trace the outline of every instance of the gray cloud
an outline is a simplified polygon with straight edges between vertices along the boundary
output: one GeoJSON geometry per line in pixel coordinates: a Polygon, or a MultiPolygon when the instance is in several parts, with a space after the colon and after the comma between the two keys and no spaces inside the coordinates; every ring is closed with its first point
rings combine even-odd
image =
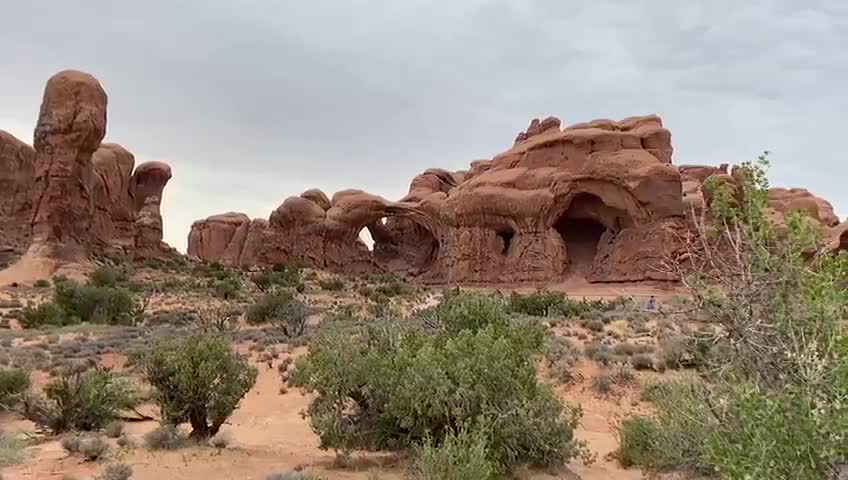
{"type": "Polygon", "coordinates": [[[313,2],[267,1],[177,1],[117,2],[93,0],[80,2],[16,2],[4,6],[3,60],[0,64],[0,127],[30,140],[45,80],[61,68],[80,68],[97,75],[110,95],[108,140],[125,145],[141,159],[161,159],[173,164],[175,175],[164,198],[166,240],[182,249],[192,220],[230,209],[264,217],[287,196],[317,185],[329,192],[354,186],[395,199],[403,194],[411,177],[428,166],[463,169],[470,160],[489,157],[507,147],[532,116],[559,115],[565,123],[658,112],[673,133],[676,163],[731,163],[750,159],[766,148],[774,152],[771,178],[775,185],[804,186],[832,201],[841,215],[848,213],[848,198],[844,186],[848,168],[839,143],[848,106],[848,4],[840,0],[804,0],[680,2],[653,0],[576,2],[483,0],[405,1],[350,0],[313,2]]]}

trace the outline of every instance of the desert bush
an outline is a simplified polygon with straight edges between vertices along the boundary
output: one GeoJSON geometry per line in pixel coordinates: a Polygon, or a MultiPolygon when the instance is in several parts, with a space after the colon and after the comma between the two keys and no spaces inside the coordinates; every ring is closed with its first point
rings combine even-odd
{"type": "Polygon", "coordinates": [[[121,287],[116,288],[103,286],[82,285],[71,280],[57,280],[55,284],[54,293],[52,301],[43,303],[36,307],[27,306],[23,311],[21,322],[25,328],[37,328],[43,326],[59,326],[77,324],[83,322],[117,325],[129,325],[135,322],[140,311],[140,307],[137,301],[129,291],[121,287]]]}
{"type": "Polygon", "coordinates": [[[613,350],[608,346],[602,343],[596,342],[590,342],[584,346],[584,355],[591,360],[592,360],[603,366],[608,366],[618,364],[624,364],[628,360],[626,356],[615,354],[613,350]]]}
{"type": "Polygon", "coordinates": [[[145,447],[150,450],[174,450],[186,447],[189,443],[189,439],[182,435],[174,425],[163,425],[151,431],[144,434],[142,438],[145,447]]]}
{"type": "Polygon", "coordinates": [[[126,433],[122,433],[117,439],[116,443],[119,447],[123,448],[132,447],[134,446],[134,442],[132,440],[126,433]]]}
{"type": "Polygon", "coordinates": [[[196,439],[207,439],[217,434],[220,428],[235,409],[240,401],[255,383],[257,372],[244,357],[232,351],[230,344],[221,337],[207,334],[196,334],[186,338],[163,342],[155,346],[144,356],[143,365],[146,380],[156,390],[154,398],[160,409],[163,422],[172,426],[187,422],[192,426],[191,436],[196,439]]]}
{"type": "Polygon", "coordinates": [[[3,467],[19,463],[23,458],[23,452],[26,444],[17,437],[12,435],[7,432],[0,432],[0,467],[3,467]]]}
{"type": "Polygon", "coordinates": [[[43,279],[38,279],[40,280],[36,280],[33,284],[33,287],[38,288],[49,288],[51,285],[49,280],[43,279]]]}
{"type": "Polygon", "coordinates": [[[773,478],[818,479],[833,476],[837,465],[848,457],[848,368],[848,342],[844,320],[848,314],[848,253],[833,254],[822,248],[819,224],[801,212],[785,213],[781,229],[775,229],[768,216],[768,184],[764,171],[768,163],[764,154],[758,164],[746,163],[733,170],[737,186],[710,181],[705,186],[714,195],[710,207],[711,225],[698,224],[697,242],[685,246],[689,260],[674,273],[684,279],[698,309],[696,316],[718,326],[703,343],[710,346],[710,358],[721,360],[720,367],[700,369],[705,386],[698,396],[684,397],[673,404],[658,405],[656,420],[663,435],[658,442],[664,452],[679,452],[679,435],[697,436],[697,442],[692,442],[696,454],[673,458],[668,464],[677,468],[696,456],[700,467],[724,478],[773,478]],[[686,423],[679,411],[686,410],[702,421],[686,423]],[[695,416],[696,411],[709,412],[707,418],[695,416]]]}
{"type": "Polygon", "coordinates": [[[21,400],[22,396],[30,388],[30,375],[28,371],[21,369],[12,368],[8,369],[0,369],[0,407],[5,408],[9,408],[13,407],[21,400]]]}
{"type": "Polygon", "coordinates": [[[415,449],[415,459],[412,465],[410,477],[415,480],[461,480],[472,479],[487,480],[495,478],[498,468],[489,458],[488,435],[482,431],[471,432],[461,429],[458,433],[450,432],[445,436],[440,445],[436,445],[429,439],[425,440],[423,444],[415,449]]]}
{"type": "Polygon", "coordinates": [[[239,298],[242,290],[242,284],[238,279],[232,278],[226,278],[215,283],[214,292],[215,297],[225,300],[233,300],[239,298]]]}
{"type": "Polygon", "coordinates": [[[639,370],[650,370],[654,369],[654,364],[653,357],[647,354],[638,354],[631,357],[630,362],[634,369],[639,370]]]}
{"type": "Polygon", "coordinates": [[[653,351],[653,347],[646,345],[637,344],[629,343],[617,343],[612,349],[613,353],[617,355],[629,356],[633,356],[639,354],[644,354],[649,353],[653,351]]]}
{"type": "Polygon", "coordinates": [[[302,275],[301,269],[295,266],[289,266],[282,264],[277,264],[269,270],[254,274],[251,278],[252,281],[260,291],[265,292],[270,290],[277,286],[287,288],[296,288],[303,285],[302,275]]]}
{"type": "Polygon", "coordinates": [[[528,315],[546,317],[553,314],[559,314],[561,308],[568,300],[564,293],[542,290],[528,294],[521,294],[514,292],[509,296],[508,307],[511,312],[516,313],[520,313],[528,315]]]}
{"type": "Polygon", "coordinates": [[[84,431],[97,430],[120,417],[123,412],[136,406],[139,402],[139,396],[126,380],[115,376],[109,371],[99,368],[94,368],[87,370],[77,369],[66,370],[45,386],[43,395],[31,395],[23,401],[23,415],[41,427],[48,429],[55,434],[71,430],[84,431]]]}
{"type": "Polygon", "coordinates": [[[100,266],[88,275],[90,285],[97,287],[114,287],[121,283],[125,282],[129,279],[126,274],[120,270],[114,267],[106,265],[107,266],[100,266]]]}
{"type": "Polygon", "coordinates": [[[92,461],[97,460],[105,455],[109,451],[110,447],[107,441],[101,436],[75,436],[64,438],[61,443],[62,447],[70,454],[77,454],[81,455],[87,460],[92,461]]]}
{"type": "Polygon", "coordinates": [[[658,413],[655,417],[636,416],[623,421],[619,428],[620,444],[619,459],[625,466],[636,465],[655,471],[666,471],[674,469],[686,470],[698,473],[709,473],[713,471],[706,457],[705,446],[708,440],[716,431],[716,422],[706,398],[704,387],[697,383],[683,383],[669,382],[654,385],[646,391],[646,399],[653,403],[658,413]]]}
{"type": "Polygon", "coordinates": [[[445,297],[438,305],[426,312],[422,312],[421,316],[425,324],[431,327],[442,329],[449,334],[454,334],[466,330],[474,332],[490,325],[502,327],[509,323],[509,317],[506,310],[506,305],[501,297],[471,292],[461,292],[461,293],[445,297]]]}
{"type": "Polygon", "coordinates": [[[591,380],[591,387],[594,392],[599,395],[608,395],[612,393],[615,383],[611,375],[604,373],[594,376],[591,380]]]}
{"type": "Polygon", "coordinates": [[[318,284],[323,290],[332,291],[341,291],[345,289],[346,285],[345,281],[339,278],[331,278],[331,279],[318,280],[318,284]]]}
{"type": "Polygon", "coordinates": [[[564,363],[572,366],[578,359],[580,354],[577,348],[569,339],[555,335],[548,335],[545,340],[543,347],[543,356],[550,366],[559,363],[564,363]]]}
{"type": "Polygon", "coordinates": [[[313,430],[318,434],[322,447],[345,451],[361,449],[394,451],[412,448],[430,438],[439,445],[449,432],[462,427],[487,429],[492,462],[505,468],[524,463],[547,465],[564,463],[582,452],[581,443],[574,439],[573,431],[580,417],[580,409],[563,405],[548,387],[537,382],[533,360],[540,353],[543,337],[541,327],[530,325],[509,325],[483,297],[465,297],[445,312],[456,312],[454,318],[441,313],[445,328],[435,330],[384,322],[369,326],[362,335],[352,336],[335,329],[323,330],[310,345],[310,352],[299,360],[291,382],[317,394],[307,412],[313,430]],[[485,319],[473,318],[471,311],[481,312],[485,319]]]}
{"type": "Polygon", "coordinates": [[[96,480],[128,480],[132,477],[133,471],[132,467],[126,464],[117,463],[119,464],[111,464],[106,467],[103,472],[96,480]]]}
{"type": "Polygon", "coordinates": [[[308,307],[291,293],[287,292],[275,292],[264,295],[248,308],[246,315],[247,322],[251,324],[273,323],[281,328],[286,336],[292,338],[302,335],[306,329],[308,317],[308,307]]]}
{"type": "Polygon", "coordinates": [[[67,324],[67,317],[64,311],[59,306],[52,302],[45,302],[34,307],[27,305],[22,311],[22,315],[20,319],[21,326],[25,328],[38,328],[44,326],[61,326],[67,324]]]}
{"type": "Polygon", "coordinates": [[[124,426],[123,422],[118,420],[108,423],[104,428],[104,433],[107,437],[112,438],[118,438],[123,434],[124,426]]]}

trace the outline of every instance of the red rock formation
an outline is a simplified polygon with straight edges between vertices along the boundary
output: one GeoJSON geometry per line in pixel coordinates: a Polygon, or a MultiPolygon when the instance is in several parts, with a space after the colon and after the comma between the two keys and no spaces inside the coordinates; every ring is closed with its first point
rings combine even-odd
{"type": "Polygon", "coordinates": [[[163,235],[163,229],[160,209],[163,192],[165,186],[172,176],[171,168],[166,163],[152,161],[143,163],[137,167],[130,181],[129,191],[134,200],[135,226],[135,257],[156,257],[165,252],[170,252],[171,248],[162,241],[163,235]]]}
{"type": "MultiPolygon", "coordinates": [[[[520,133],[513,148],[489,160],[472,161],[468,171],[453,172],[431,168],[413,178],[407,195],[396,203],[356,190],[339,191],[330,201],[321,191],[311,190],[287,199],[265,220],[250,220],[242,214],[225,214],[194,223],[189,239],[189,253],[202,259],[244,266],[288,262],[343,272],[388,270],[410,274],[427,283],[488,283],[553,282],[577,273],[591,281],[606,282],[675,279],[661,270],[662,261],[679,255],[679,240],[687,230],[686,212],[701,212],[713,199],[703,185],[709,181],[725,184],[738,193],[738,182],[726,166],[671,166],[672,150],[669,133],[657,116],[627,118],[621,121],[598,120],[562,128],[558,119],[533,120],[526,131],[520,133]],[[369,252],[357,234],[366,227],[374,240],[373,252],[369,252]]],[[[804,210],[828,229],[835,222],[830,204],[802,190],[772,189],[769,206],[779,215],[791,210],[804,210]]]]}
{"type": "Polygon", "coordinates": [[[47,84],[34,137],[34,149],[0,131],[0,243],[27,248],[27,257],[69,262],[83,261],[93,253],[119,253],[141,257],[172,253],[172,249],[162,242],[162,222],[159,210],[163,188],[171,175],[170,166],[157,162],[142,164],[133,172],[135,157],[120,145],[101,142],[105,134],[107,97],[98,81],[88,74],[74,71],[63,71],[52,77],[47,84]]]}
{"type": "Polygon", "coordinates": [[[32,208],[32,199],[31,192],[34,181],[34,163],[35,151],[28,145],[4,131],[0,131],[0,246],[22,252],[29,243],[30,229],[30,219],[32,208]]]}
{"type": "Polygon", "coordinates": [[[807,190],[800,188],[793,188],[789,189],[781,188],[770,188],[768,194],[768,206],[778,212],[786,213],[793,211],[800,211],[805,213],[825,227],[836,227],[839,223],[839,219],[835,214],[832,205],[824,199],[816,196],[807,190]]]}
{"type": "Polygon", "coordinates": [[[669,279],[657,271],[658,262],[674,247],[674,232],[681,227],[684,209],[680,173],[669,164],[672,151],[669,134],[657,116],[628,118],[621,122],[602,120],[560,129],[558,119],[535,120],[513,148],[491,160],[475,161],[467,173],[430,169],[412,179],[408,195],[396,203],[356,190],[338,192],[328,204],[321,192],[311,191],[285,200],[266,222],[235,214],[214,217],[194,223],[189,239],[189,253],[205,260],[219,260],[236,266],[295,261],[304,265],[346,272],[385,269],[410,273],[428,282],[487,282],[554,281],[576,271],[595,281],[669,279]],[[358,237],[362,228],[368,228],[375,242],[372,254],[358,237]]]}
{"type": "Polygon", "coordinates": [[[35,159],[34,209],[32,223],[32,244],[29,250],[38,250],[39,255],[66,260],[82,260],[85,256],[85,246],[93,242],[94,200],[89,186],[93,183],[92,155],[99,147],[106,130],[106,116],[107,96],[97,80],[87,74],[71,71],[63,71],[51,78],[47,84],[34,137],[35,159]]]}

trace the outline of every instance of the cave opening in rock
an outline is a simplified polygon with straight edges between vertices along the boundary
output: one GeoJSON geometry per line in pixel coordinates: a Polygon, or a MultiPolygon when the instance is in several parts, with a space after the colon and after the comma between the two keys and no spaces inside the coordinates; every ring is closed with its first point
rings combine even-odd
{"type": "Polygon", "coordinates": [[[512,230],[503,230],[496,233],[498,240],[498,244],[499,252],[503,255],[507,255],[509,251],[511,244],[515,234],[512,230]]]}
{"type": "Polygon", "coordinates": [[[609,229],[616,231],[630,223],[630,219],[624,212],[606,205],[599,197],[589,194],[579,194],[573,198],[568,207],[554,224],[554,228],[560,235],[565,244],[570,266],[570,272],[575,273],[585,273],[590,270],[598,250],[599,243],[604,233],[609,229]]]}
{"type": "Polygon", "coordinates": [[[555,227],[562,237],[566,245],[566,249],[571,266],[572,272],[585,272],[589,270],[596,256],[599,242],[606,229],[602,224],[594,220],[585,218],[563,218],[555,227]]]}

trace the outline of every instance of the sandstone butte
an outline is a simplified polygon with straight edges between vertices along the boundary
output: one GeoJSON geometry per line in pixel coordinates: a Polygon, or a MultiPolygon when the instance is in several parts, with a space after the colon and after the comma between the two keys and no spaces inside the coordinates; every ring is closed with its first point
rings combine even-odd
{"type": "Polygon", "coordinates": [[[120,145],[102,142],[106,132],[107,116],[107,96],[99,82],[91,75],[75,71],[62,71],[49,79],[45,88],[32,147],[0,130],[0,249],[24,253],[17,266],[47,261],[53,264],[86,262],[93,254],[115,253],[140,258],[177,254],[162,241],[161,199],[164,188],[171,176],[171,168],[164,163],[148,162],[136,166],[134,156],[120,145]]]}
{"type": "MultiPolygon", "coordinates": [[[[467,171],[427,170],[412,179],[407,196],[395,202],[358,190],[342,190],[330,197],[316,188],[286,199],[267,219],[252,219],[241,213],[224,213],[194,222],[188,236],[188,256],[242,268],[288,262],[341,273],[396,272],[430,284],[556,282],[576,273],[593,283],[675,279],[658,266],[682,254],[680,240],[690,228],[691,215],[700,213],[710,200],[703,187],[708,178],[735,183],[729,166],[675,166],[670,132],[656,115],[613,120],[599,120],[562,127],[559,118],[534,119],[516,138],[513,147],[489,160],[472,161],[467,171]],[[371,251],[359,236],[367,228],[374,241],[371,251]]],[[[165,163],[150,162],[135,166],[134,156],[120,145],[102,142],[106,131],[107,95],[97,80],[84,72],[63,71],[48,80],[32,147],[0,130],[0,249],[25,251],[21,262],[45,259],[62,262],[84,261],[96,253],[113,252],[141,259],[177,254],[162,241],[161,197],[172,171],[165,163]]],[[[848,222],[840,223],[829,203],[806,190],[775,188],[769,191],[769,217],[779,224],[784,212],[801,210],[817,221],[832,250],[848,249],[848,222]]]]}

